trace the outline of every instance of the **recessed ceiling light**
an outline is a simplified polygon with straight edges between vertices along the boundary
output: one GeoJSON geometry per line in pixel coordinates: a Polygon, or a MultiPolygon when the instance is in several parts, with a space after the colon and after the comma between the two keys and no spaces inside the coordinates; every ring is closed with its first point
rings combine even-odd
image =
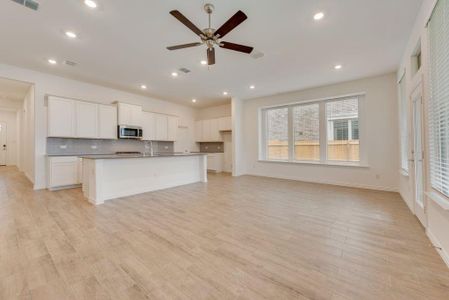
{"type": "Polygon", "coordinates": [[[48,59],[48,63],[53,65],[57,64],[57,61],[54,59],[50,59],[52,58],[48,59]]]}
{"type": "Polygon", "coordinates": [[[72,31],[66,31],[65,34],[66,36],[73,39],[77,38],[77,34],[72,31]]]}
{"type": "Polygon", "coordinates": [[[224,90],[223,95],[227,96],[225,95],[228,95],[228,93],[229,92],[225,91],[224,90]]]}
{"type": "Polygon", "coordinates": [[[342,67],[342,65],[338,64],[340,65],[336,65],[333,67],[337,70],[341,69],[342,67]]]}
{"type": "Polygon", "coordinates": [[[172,72],[171,75],[173,77],[178,77],[178,73],[176,72],[172,72]]]}
{"type": "Polygon", "coordinates": [[[201,62],[202,65],[207,65],[207,61],[203,60],[201,62]]]}
{"type": "Polygon", "coordinates": [[[256,86],[252,85],[248,88],[253,89],[255,89],[255,87],[256,86]]]}
{"type": "Polygon", "coordinates": [[[323,19],[324,15],[324,13],[322,12],[318,12],[320,13],[316,13],[314,16],[314,20],[318,20],[316,21],[323,19]]]}
{"type": "Polygon", "coordinates": [[[141,87],[141,89],[145,90],[148,88],[146,87],[148,86],[144,85],[139,86],[141,87]]]}
{"type": "Polygon", "coordinates": [[[98,6],[96,2],[92,0],[85,0],[84,3],[84,4],[90,8],[97,8],[97,6],[98,6]]]}
{"type": "Polygon", "coordinates": [[[192,102],[195,103],[198,101],[196,99],[192,99],[192,102]]]}

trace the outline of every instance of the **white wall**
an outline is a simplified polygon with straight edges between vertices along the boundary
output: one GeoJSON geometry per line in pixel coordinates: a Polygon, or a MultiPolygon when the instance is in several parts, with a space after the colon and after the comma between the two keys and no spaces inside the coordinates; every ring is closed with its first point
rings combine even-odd
{"type": "Polygon", "coordinates": [[[398,156],[398,132],[396,75],[393,73],[385,75],[295,92],[243,101],[241,123],[242,121],[243,151],[244,155],[242,172],[248,174],[323,183],[394,191],[398,190],[398,156]],[[327,166],[321,165],[262,162],[258,161],[259,145],[258,119],[260,107],[269,106],[345,95],[362,92],[366,93],[363,106],[360,112],[361,130],[365,131],[365,140],[361,140],[367,152],[368,167],[364,168],[356,167],[327,166]]]}
{"type": "Polygon", "coordinates": [[[197,146],[194,142],[194,122],[196,115],[195,109],[161,100],[150,98],[96,85],[68,79],[39,72],[8,65],[0,64],[0,76],[3,77],[27,82],[34,83],[34,106],[36,118],[34,121],[35,129],[35,143],[36,147],[34,156],[35,162],[35,189],[42,189],[46,187],[45,165],[46,141],[47,132],[46,95],[55,95],[107,104],[117,101],[140,105],[146,110],[156,112],[173,114],[180,117],[180,123],[187,126],[189,128],[179,132],[178,140],[175,144],[175,151],[194,150],[198,150],[197,146]]]}
{"type": "Polygon", "coordinates": [[[13,166],[17,164],[17,156],[16,158],[17,150],[18,133],[17,130],[17,113],[14,111],[8,111],[0,108],[0,122],[6,123],[7,131],[7,151],[6,164],[9,166],[13,166]]]}
{"type": "MultiPolygon", "coordinates": [[[[421,8],[416,20],[406,48],[403,55],[402,60],[397,76],[398,81],[405,71],[406,76],[407,98],[410,99],[410,95],[417,81],[421,75],[424,80],[424,102],[426,108],[429,100],[428,54],[427,41],[427,32],[426,25],[430,17],[437,0],[424,0],[421,8]],[[412,77],[411,58],[419,41],[421,41],[422,47],[422,72],[412,77]]],[[[426,196],[426,203],[427,207],[426,214],[427,219],[426,230],[427,233],[436,247],[441,247],[440,253],[449,267],[449,236],[448,232],[449,224],[449,211],[444,209],[438,204],[430,198],[426,196]]],[[[400,193],[404,200],[413,212],[414,211],[413,170],[413,164],[409,164],[410,176],[400,175],[399,184],[400,193]]],[[[425,126],[425,130],[424,134],[425,140],[425,161],[429,162],[428,152],[428,147],[429,143],[428,138],[428,126],[425,126]]],[[[432,189],[429,180],[429,171],[427,167],[426,171],[427,175],[426,190],[430,192],[432,189]]],[[[398,98],[398,108],[400,102],[398,98]]],[[[411,117],[409,113],[409,121],[411,117]]],[[[446,200],[449,204],[449,199],[446,200]]]]}
{"type": "Polygon", "coordinates": [[[224,104],[226,105],[222,105],[210,107],[202,109],[199,110],[197,114],[197,120],[203,120],[212,119],[231,116],[231,104],[224,104]]]}

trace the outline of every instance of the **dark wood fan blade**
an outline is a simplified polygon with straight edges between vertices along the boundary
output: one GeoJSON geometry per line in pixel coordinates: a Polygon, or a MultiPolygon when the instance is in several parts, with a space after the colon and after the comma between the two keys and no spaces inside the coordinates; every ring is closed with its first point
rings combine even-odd
{"type": "Polygon", "coordinates": [[[177,10],[172,10],[174,11],[170,11],[170,14],[180,21],[182,23],[199,36],[203,35],[203,32],[189,20],[181,13],[177,10]]]}
{"type": "Polygon", "coordinates": [[[214,65],[215,63],[215,48],[211,47],[213,48],[208,48],[207,51],[208,65],[214,65]]]}
{"type": "Polygon", "coordinates": [[[185,48],[194,47],[202,45],[202,43],[198,42],[197,43],[193,43],[177,45],[173,46],[167,47],[168,50],[176,50],[185,48]]]}
{"type": "Polygon", "coordinates": [[[220,45],[221,48],[232,50],[249,54],[253,51],[253,47],[246,46],[238,44],[236,44],[228,42],[221,42],[220,45]]]}
{"type": "Polygon", "coordinates": [[[240,24],[247,19],[247,18],[246,14],[239,10],[236,14],[235,14],[225,23],[215,32],[215,36],[219,36],[219,38],[222,38],[240,24]]]}

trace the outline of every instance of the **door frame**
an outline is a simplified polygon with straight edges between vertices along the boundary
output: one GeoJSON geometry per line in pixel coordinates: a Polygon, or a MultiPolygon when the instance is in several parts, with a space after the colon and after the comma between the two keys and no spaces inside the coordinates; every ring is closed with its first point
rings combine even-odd
{"type": "MultiPolygon", "coordinates": [[[[8,126],[7,122],[3,121],[0,120],[0,124],[4,124],[5,126],[5,143],[6,147],[5,154],[5,164],[3,165],[0,161],[0,166],[6,166],[7,166],[8,162],[8,154],[7,156],[8,150],[8,138],[7,134],[8,130],[8,126]]],[[[2,149],[1,149],[3,146],[4,145],[0,144],[0,151],[2,151],[2,149]]]]}
{"type": "Polygon", "coordinates": [[[427,200],[426,193],[427,184],[426,153],[427,149],[426,144],[426,134],[424,125],[425,123],[424,88],[424,81],[421,77],[414,85],[409,98],[411,118],[411,161],[413,165],[411,169],[412,181],[413,201],[414,213],[422,225],[427,229],[427,200]],[[417,170],[415,154],[416,131],[415,116],[415,111],[416,107],[415,102],[416,97],[415,96],[418,92],[420,95],[421,100],[418,107],[420,111],[420,124],[418,124],[420,132],[421,142],[421,155],[422,165],[420,182],[421,180],[422,206],[417,202],[417,177],[416,170],[417,170]]]}

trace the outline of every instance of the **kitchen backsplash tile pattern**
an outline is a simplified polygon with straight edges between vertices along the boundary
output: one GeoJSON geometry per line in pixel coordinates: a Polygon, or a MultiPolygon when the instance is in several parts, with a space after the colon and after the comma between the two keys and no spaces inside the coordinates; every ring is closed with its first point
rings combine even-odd
{"type": "MultiPolygon", "coordinates": [[[[47,154],[52,155],[69,155],[98,154],[110,154],[118,152],[130,151],[135,152],[149,152],[151,147],[151,142],[147,141],[131,140],[110,140],[88,139],[55,138],[47,138],[47,154]]],[[[174,152],[174,142],[152,142],[153,150],[154,153],[167,153],[174,152]]]]}
{"type": "Polygon", "coordinates": [[[200,145],[200,152],[207,153],[224,153],[224,143],[222,142],[201,142],[200,145]]]}

